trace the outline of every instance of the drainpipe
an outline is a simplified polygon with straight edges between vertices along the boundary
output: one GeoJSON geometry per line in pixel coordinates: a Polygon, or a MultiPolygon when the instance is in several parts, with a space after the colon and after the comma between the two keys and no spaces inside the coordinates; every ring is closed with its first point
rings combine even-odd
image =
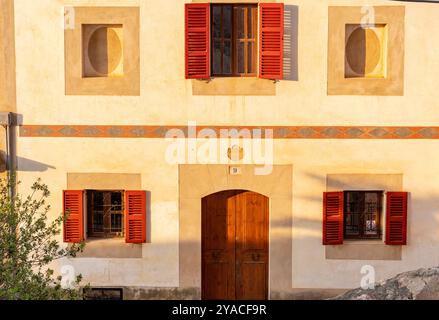
{"type": "Polygon", "coordinates": [[[0,112],[0,125],[4,127],[5,131],[5,156],[7,175],[9,183],[9,193],[12,200],[16,193],[16,183],[15,179],[16,171],[16,138],[15,134],[16,130],[16,123],[15,119],[16,117],[13,113],[5,112],[0,112]]]}

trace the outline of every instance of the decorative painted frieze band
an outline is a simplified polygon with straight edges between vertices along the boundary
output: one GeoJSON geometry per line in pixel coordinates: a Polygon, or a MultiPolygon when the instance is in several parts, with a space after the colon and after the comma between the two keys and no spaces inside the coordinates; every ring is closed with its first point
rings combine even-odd
{"type": "MultiPolygon", "coordinates": [[[[197,126],[194,130],[197,134],[205,129],[209,129],[216,133],[219,138],[225,130],[236,130],[240,133],[245,131],[250,132],[252,138],[265,138],[271,131],[274,139],[439,139],[439,127],[406,127],[362,126],[252,126],[197,126]]],[[[20,127],[20,137],[37,137],[92,138],[165,138],[170,131],[174,132],[179,131],[184,133],[184,137],[188,137],[188,126],[105,126],[83,125],[25,125],[20,127]]]]}

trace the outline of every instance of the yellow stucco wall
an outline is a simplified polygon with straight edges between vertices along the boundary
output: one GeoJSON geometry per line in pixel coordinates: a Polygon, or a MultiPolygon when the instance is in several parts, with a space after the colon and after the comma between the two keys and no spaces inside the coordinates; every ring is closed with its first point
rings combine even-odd
{"type": "Polygon", "coordinates": [[[439,49],[439,43],[434,32],[439,26],[437,4],[401,3],[406,6],[406,30],[405,97],[379,97],[327,96],[327,81],[328,5],[402,5],[398,2],[379,0],[331,1],[317,0],[285,1],[285,3],[299,6],[299,81],[282,81],[277,84],[276,103],[272,103],[273,97],[236,97],[192,96],[192,82],[184,79],[184,1],[137,1],[133,0],[117,1],[66,1],[44,0],[30,4],[25,0],[16,0],[16,15],[17,86],[20,93],[18,100],[19,112],[26,112],[25,123],[30,124],[157,124],[185,124],[187,120],[196,120],[202,124],[297,125],[390,125],[420,125],[435,124],[439,117],[435,111],[438,94],[435,81],[439,64],[436,54],[439,49]],[[64,95],[64,36],[62,15],[63,5],[107,5],[140,6],[141,16],[140,49],[141,55],[141,97],[73,97],[64,95]],[[40,112],[43,105],[45,112],[40,112]]]}
{"type": "MultiPolygon", "coordinates": [[[[439,174],[439,155],[436,151],[437,141],[292,141],[279,140],[275,142],[276,164],[293,164],[293,220],[292,263],[293,287],[298,288],[346,288],[359,286],[360,268],[366,264],[376,266],[377,278],[384,278],[402,271],[424,266],[431,266],[439,263],[439,194],[434,177],[439,174]],[[403,174],[404,190],[410,191],[411,197],[409,211],[408,246],[402,247],[402,261],[361,261],[325,260],[325,247],[321,243],[322,194],[327,188],[326,182],[327,174],[359,173],[366,174],[403,174]]],[[[143,260],[97,259],[87,259],[74,262],[75,267],[95,284],[119,285],[178,286],[179,267],[178,262],[179,221],[178,202],[178,166],[164,163],[164,154],[168,143],[159,140],[67,139],[19,139],[20,157],[29,158],[56,168],[43,172],[19,172],[23,190],[30,185],[36,176],[40,176],[48,183],[52,193],[51,200],[54,215],[62,211],[61,194],[67,183],[66,172],[138,172],[142,172],[142,188],[152,192],[151,243],[144,245],[143,260]],[[129,272],[123,271],[130,262],[129,272]],[[52,153],[41,150],[57,150],[52,153]]]]}
{"type": "MultiPolygon", "coordinates": [[[[194,96],[192,90],[192,81],[184,79],[184,3],[190,1],[90,0],[15,0],[15,21],[17,76],[17,112],[23,115],[24,124],[185,125],[189,119],[204,125],[380,125],[436,125],[439,120],[439,91],[437,87],[439,40],[435,30],[439,30],[439,5],[375,0],[285,0],[285,4],[299,6],[299,81],[282,81],[276,84],[276,95],[263,97],[245,96],[194,96]],[[328,7],[334,5],[406,5],[405,54],[405,95],[398,97],[381,97],[327,96],[327,79],[328,7]],[[66,96],[64,88],[64,53],[63,6],[105,5],[140,6],[140,97],[66,96]]],[[[438,140],[275,140],[275,164],[293,165],[292,287],[297,288],[348,288],[360,286],[360,267],[366,264],[374,265],[379,279],[416,267],[437,265],[439,261],[439,192],[434,177],[439,175],[438,140]],[[326,189],[326,175],[343,174],[403,174],[404,190],[411,192],[407,246],[402,248],[402,261],[361,261],[325,260],[325,249],[321,244],[322,194],[326,189]]],[[[163,140],[133,139],[61,138],[19,138],[18,144],[21,190],[25,190],[38,177],[42,177],[52,192],[50,200],[53,216],[62,211],[61,193],[67,186],[67,173],[141,173],[142,189],[151,191],[151,243],[143,245],[142,259],[103,259],[83,258],[61,263],[72,263],[91,285],[122,286],[179,287],[179,209],[178,166],[165,163],[165,150],[169,144],[163,140]]]]}
{"type": "Polygon", "coordinates": [[[15,110],[16,97],[15,84],[15,55],[14,48],[15,50],[14,37],[14,2],[11,0],[1,0],[0,3],[0,111],[5,112],[14,112],[15,110]]]}

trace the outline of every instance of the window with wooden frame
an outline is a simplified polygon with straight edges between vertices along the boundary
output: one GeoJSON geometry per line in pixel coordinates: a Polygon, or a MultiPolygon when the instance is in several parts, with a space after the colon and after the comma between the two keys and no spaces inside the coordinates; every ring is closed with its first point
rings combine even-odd
{"type": "Polygon", "coordinates": [[[146,242],[147,191],[136,190],[114,191],[77,190],[63,190],[63,209],[64,215],[63,234],[64,242],[69,243],[80,243],[89,237],[107,238],[110,237],[120,237],[125,236],[125,242],[138,244],[146,242]],[[87,228],[83,228],[86,224],[87,228]]]}
{"type": "Polygon", "coordinates": [[[284,3],[234,4],[186,3],[185,8],[185,79],[209,79],[213,77],[257,77],[265,79],[278,80],[283,79],[284,19],[284,3]]]}
{"type": "Polygon", "coordinates": [[[407,245],[407,221],[409,192],[386,191],[386,202],[385,219],[381,218],[383,209],[382,207],[384,192],[380,191],[332,191],[323,193],[323,218],[322,235],[323,245],[342,245],[344,239],[381,239],[383,231],[385,229],[385,245],[407,245]],[[382,219],[386,222],[381,226],[382,219]]]}
{"type": "Polygon", "coordinates": [[[344,239],[381,239],[382,234],[381,229],[382,203],[383,195],[383,191],[346,191],[344,194],[344,239]]]}
{"type": "Polygon", "coordinates": [[[124,197],[122,191],[93,191],[89,190],[87,193],[87,215],[88,227],[87,229],[88,237],[97,238],[123,237],[124,233],[124,206],[123,201],[124,197]]]}
{"type": "Polygon", "coordinates": [[[222,4],[216,5],[216,4],[211,7],[212,16],[211,23],[212,40],[211,44],[212,76],[256,77],[257,73],[257,60],[258,44],[257,40],[258,14],[258,9],[257,5],[249,4],[241,5],[222,4]]]}

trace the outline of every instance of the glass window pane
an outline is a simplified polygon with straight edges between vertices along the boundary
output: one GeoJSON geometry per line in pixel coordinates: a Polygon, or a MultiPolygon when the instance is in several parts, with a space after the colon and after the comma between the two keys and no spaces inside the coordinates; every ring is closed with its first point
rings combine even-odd
{"type": "Polygon", "coordinates": [[[213,55],[213,73],[216,74],[221,74],[221,43],[220,41],[216,41],[214,42],[213,55]]]}
{"type": "Polygon", "coordinates": [[[254,8],[248,8],[247,25],[248,25],[247,30],[248,38],[251,39],[254,37],[253,22],[253,20],[255,12],[254,8]]]}
{"type": "Polygon", "coordinates": [[[122,212],[118,211],[116,212],[112,212],[111,217],[111,232],[116,232],[121,233],[122,231],[122,225],[123,217],[122,212]]]}
{"type": "Polygon", "coordinates": [[[236,7],[238,8],[235,8],[235,15],[236,23],[235,25],[237,29],[236,32],[238,40],[239,39],[244,39],[245,37],[245,32],[244,27],[245,29],[244,19],[244,15],[245,13],[244,8],[240,7],[236,7]]]}
{"type": "Polygon", "coordinates": [[[359,215],[355,214],[348,214],[346,217],[346,234],[352,236],[359,235],[359,215]]]}
{"type": "Polygon", "coordinates": [[[231,39],[232,37],[232,6],[224,6],[223,9],[223,24],[224,38],[227,39],[231,39]]]}
{"type": "Polygon", "coordinates": [[[378,209],[379,205],[378,201],[379,201],[377,193],[366,193],[365,196],[365,213],[364,211],[365,219],[365,227],[364,225],[366,235],[374,235],[378,234],[378,227],[377,229],[378,220],[377,222],[378,216],[378,209]]]}
{"type": "Polygon", "coordinates": [[[122,214],[118,213],[116,213],[111,215],[111,232],[115,232],[120,233],[122,232],[122,214]]]}
{"type": "Polygon", "coordinates": [[[103,197],[103,193],[99,192],[95,192],[93,197],[94,199],[94,204],[97,205],[102,205],[103,197]]]}
{"type": "Polygon", "coordinates": [[[238,42],[237,50],[237,54],[238,62],[237,60],[238,73],[241,74],[245,73],[245,65],[244,56],[245,58],[244,42],[238,42]]]}
{"type": "Polygon", "coordinates": [[[213,9],[213,33],[215,38],[217,38],[221,37],[221,7],[219,6],[214,6],[213,9]]]}
{"type": "Polygon", "coordinates": [[[93,232],[103,232],[104,230],[104,216],[103,211],[93,211],[93,232]]]}
{"type": "Polygon", "coordinates": [[[223,66],[223,73],[226,74],[231,74],[232,72],[232,56],[231,41],[225,41],[224,44],[223,66]]]}
{"type": "Polygon", "coordinates": [[[254,47],[255,47],[254,43],[250,42],[248,42],[248,73],[255,73],[253,54],[254,54],[254,47]]]}
{"type": "Polygon", "coordinates": [[[94,192],[92,198],[93,196],[92,209],[92,233],[97,232],[103,232],[104,224],[103,199],[103,193],[101,192],[94,192]]]}
{"type": "Polygon", "coordinates": [[[95,210],[103,210],[103,193],[101,192],[95,192],[93,196],[93,206],[95,210]]]}
{"type": "Polygon", "coordinates": [[[348,192],[346,198],[346,207],[345,212],[346,216],[345,220],[346,226],[346,235],[351,236],[358,236],[360,233],[360,212],[359,207],[360,203],[359,198],[359,194],[354,192],[348,192]]]}
{"type": "Polygon", "coordinates": [[[121,192],[112,192],[111,194],[111,198],[112,210],[122,210],[122,196],[121,192]]]}

